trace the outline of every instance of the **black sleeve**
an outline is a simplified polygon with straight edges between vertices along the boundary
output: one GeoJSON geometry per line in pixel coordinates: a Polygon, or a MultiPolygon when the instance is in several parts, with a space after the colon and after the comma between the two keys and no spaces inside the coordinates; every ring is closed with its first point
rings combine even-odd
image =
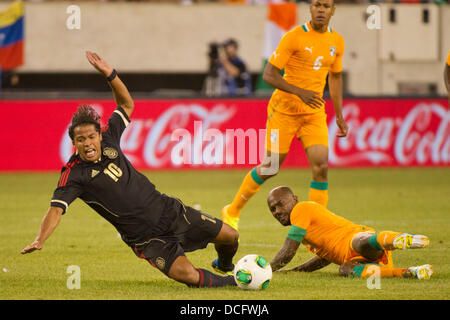
{"type": "Polygon", "coordinates": [[[110,117],[107,125],[103,133],[110,136],[116,143],[120,143],[120,139],[123,132],[129,124],[130,120],[128,116],[124,110],[119,105],[114,111],[110,117]]]}
{"type": "Polygon", "coordinates": [[[58,207],[63,209],[63,214],[66,212],[70,204],[78,197],[84,192],[80,183],[76,181],[77,172],[72,172],[72,168],[69,164],[64,167],[61,172],[61,176],[58,185],[53,194],[50,206],[58,207]]]}

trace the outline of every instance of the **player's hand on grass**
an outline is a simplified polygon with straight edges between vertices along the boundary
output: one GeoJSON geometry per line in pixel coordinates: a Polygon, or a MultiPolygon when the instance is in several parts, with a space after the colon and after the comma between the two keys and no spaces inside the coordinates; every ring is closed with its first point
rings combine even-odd
{"type": "Polygon", "coordinates": [[[104,60],[96,53],[88,51],[86,51],[86,56],[88,60],[91,64],[93,66],[106,77],[108,77],[113,72],[113,68],[104,60]]]}
{"type": "Polygon", "coordinates": [[[345,137],[347,136],[348,130],[348,126],[345,121],[342,117],[337,117],[336,119],[336,123],[340,131],[336,136],[340,138],[345,137]]]}
{"type": "Polygon", "coordinates": [[[313,91],[299,88],[297,95],[302,101],[310,107],[314,109],[316,109],[321,108],[323,104],[324,105],[325,101],[318,95],[320,93],[313,91]]]}
{"type": "Polygon", "coordinates": [[[43,246],[39,241],[35,241],[29,245],[22,250],[21,253],[21,254],[25,254],[30,253],[36,250],[41,250],[43,246]]]}

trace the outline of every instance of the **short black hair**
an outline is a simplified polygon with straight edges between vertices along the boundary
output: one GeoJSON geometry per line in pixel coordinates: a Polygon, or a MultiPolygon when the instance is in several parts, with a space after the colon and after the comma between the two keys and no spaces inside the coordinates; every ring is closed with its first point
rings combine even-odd
{"type": "Polygon", "coordinates": [[[100,133],[101,131],[101,126],[99,121],[101,117],[99,115],[92,106],[86,105],[80,105],[75,113],[73,114],[71,124],[68,131],[70,137],[73,142],[74,136],[74,132],[75,128],[81,125],[85,125],[92,124],[94,125],[96,131],[100,133]]]}

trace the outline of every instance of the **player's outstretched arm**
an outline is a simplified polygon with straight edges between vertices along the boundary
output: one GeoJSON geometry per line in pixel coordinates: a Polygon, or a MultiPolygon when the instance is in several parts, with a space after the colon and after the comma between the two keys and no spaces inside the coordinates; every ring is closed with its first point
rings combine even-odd
{"type": "Polygon", "coordinates": [[[86,56],[89,62],[101,73],[107,78],[112,77],[114,78],[108,82],[112,90],[114,98],[118,106],[122,107],[130,118],[134,108],[134,102],[126,86],[117,75],[116,73],[115,77],[112,73],[116,71],[104,60],[96,53],[88,51],[86,51],[86,56]]]}
{"type": "Polygon", "coordinates": [[[317,256],[313,256],[313,257],[302,264],[296,267],[290,269],[280,270],[283,271],[287,271],[308,272],[312,272],[320,269],[324,267],[329,265],[330,263],[328,260],[321,258],[317,256]]]}
{"type": "Polygon", "coordinates": [[[63,210],[58,207],[50,207],[47,212],[42,221],[40,228],[39,233],[33,243],[24,248],[21,252],[23,254],[30,253],[36,250],[41,250],[44,243],[53,232],[59,223],[63,210]]]}
{"type": "Polygon", "coordinates": [[[319,93],[312,91],[300,88],[289,83],[280,75],[281,70],[276,67],[269,62],[268,62],[264,70],[263,75],[263,80],[268,84],[277,89],[293,94],[297,95],[305,104],[312,108],[319,108],[325,103],[323,99],[319,97],[319,93]]]}
{"type": "Polygon", "coordinates": [[[295,255],[300,244],[300,242],[293,240],[287,237],[283,246],[276,255],[270,263],[271,265],[272,271],[276,271],[282,268],[290,262],[295,255]]]}
{"type": "Polygon", "coordinates": [[[342,72],[333,73],[335,72],[329,72],[328,80],[330,95],[332,101],[334,106],[336,118],[336,123],[340,130],[340,132],[336,135],[339,137],[345,137],[348,132],[348,127],[344,119],[342,114],[343,98],[343,93],[342,72]]]}

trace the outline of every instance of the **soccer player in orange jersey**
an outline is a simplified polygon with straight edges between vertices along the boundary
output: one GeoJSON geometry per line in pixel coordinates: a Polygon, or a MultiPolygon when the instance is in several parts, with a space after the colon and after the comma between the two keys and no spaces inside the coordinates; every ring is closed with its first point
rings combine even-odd
{"type": "Polygon", "coordinates": [[[270,191],[267,202],[272,215],[284,226],[291,226],[284,244],[271,262],[272,270],[277,271],[289,263],[295,255],[300,244],[303,243],[315,256],[299,266],[285,271],[295,271],[312,272],[333,263],[340,265],[339,274],[343,276],[364,277],[371,276],[375,265],[380,277],[414,277],[420,279],[429,279],[433,272],[431,265],[427,265],[405,268],[394,268],[391,251],[397,249],[404,249],[425,248],[430,244],[427,236],[389,231],[378,232],[373,228],[356,224],[327,210],[324,206],[312,201],[299,202],[297,198],[289,187],[281,186],[270,191]]]}
{"type": "Polygon", "coordinates": [[[266,66],[263,76],[264,81],[276,88],[269,102],[268,107],[266,143],[266,156],[262,163],[251,170],[245,177],[231,204],[225,206],[222,210],[223,220],[237,230],[241,210],[250,198],[259,191],[264,181],[277,174],[278,170],[288,154],[293,137],[299,139],[302,143],[312,170],[312,180],[310,186],[309,200],[318,202],[326,207],[328,200],[328,183],[327,179],[328,165],[328,131],[322,96],[327,76],[330,90],[330,94],[335,110],[337,126],[341,129],[337,136],[346,137],[348,129],[342,115],[342,59],[344,51],[344,41],[342,36],[328,26],[329,22],[335,11],[334,0],[312,0],[310,7],[311,21],[296,27],[285,34],[266,66]],[[282,69],[286,70],[283,76],[279,75],[282,69]]]}
{"type": "Polygon", "coordinates": [[[448,94],[448,98],[449,106],[450,108],[450,49],[448,55],[444,69],[444,80],[448,94]]]}

